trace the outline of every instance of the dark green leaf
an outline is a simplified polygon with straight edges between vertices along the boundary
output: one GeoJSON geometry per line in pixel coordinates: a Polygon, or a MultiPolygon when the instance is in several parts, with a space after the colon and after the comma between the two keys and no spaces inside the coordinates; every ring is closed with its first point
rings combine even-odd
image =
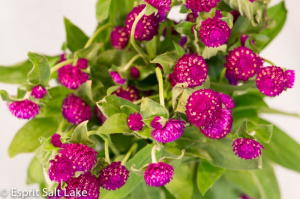
{"type": "Polygon", "coordinates": [[[144,98],[142,101],[140,109],[140,112],[144,120],[145,119],[151,118],[157,116],[161,116],[167,119],[169,116],[168,110],[164,107],[158,103],[148,98],[144,98]]]}
{"type": "Polygon", "coordinates": [[[162,65],[164,74],[169,74],[173,72],[173,69],[179,58],[179,55],[177,53],[173,52],[167,52],[158,56],[153,60],[152,59],[151,63],[157,63],[162,65]]]}
{"type": "Polygon", "coordinates": [[[108,167],[108,164],[105,160],[105,158],[101,157],[99,159],[98,157],[97,163],[92,170],[92,173],[96,175],[97,176],[99,176],[101,170],[105,168],[107,165],[108,167]]]}
{"type": "Polygon", "coordinates": [[[105,122],[100,128],[97,133],[98,134],[106,134],[123,133],[130,133],[132,132],[130,128],[128,127],[128,123],[127,119],[128,117],[126,114],[122,113],[117,113],[108,118],[105,122]]]}
{"type": "Polygon", "coordinates": [[[93,145],[94,143],[93,141],[88,138],[88,134],[87,125],[88,121],[85,121],[83,122],[77,126],[72,134],[72,135],[69,141],[71,143],[76,143],[83,144],[89,146],[93,145]]]}
{"type": "Polygon", "coordinates": [[[111,4],[111,0],[98,0],[97,4],[96,5],[96,18],[99,23],[100,21],[100,23],[108,18],[111,4]]]}
{"type": "Polygon", "coordinates": [[[27,171],[27,184],[33,184],[37,183],[39,184],[44,183],[44,175],[42,166],[39,161],[35,156],[30,163],[30,164],[27,171]]]}

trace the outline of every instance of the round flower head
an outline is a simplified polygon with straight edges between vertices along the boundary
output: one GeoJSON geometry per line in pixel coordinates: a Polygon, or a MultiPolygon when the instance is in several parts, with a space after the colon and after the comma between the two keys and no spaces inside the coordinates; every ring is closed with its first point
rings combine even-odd
{"type": "Polygon", "coordinates": [[[186,18],[186,21],[194,23],[196,23],[197,17],[200,16],[196,13],[189,13],[186,18]]]}
{"type": "Polygon", "coordinates": [[[235,103],[233,99],[228,95],[223,93],[218,93],[218,94],[221,99],[222,103],[225,107],[227,109],[233,109],[235,107],[235,103]]]}
{"type": "Polygon", "coordinates": [[[123,79],[118,72],[114,71],[112,71],[111,70],[110,75],[114,81],[115,82],[121,85],[125,84],[126,80],[127,79],[123,79]]]}
{"type": "Polygon", "coordinates": [[[282,93],[286,87],[286,81],[285,74],[282,68],[275,66],[268,66],[270,67],[265,67],[261,69],[257,75],[256,80],[256,84],[259,91],[265,95],[270,96],[276,96],[282,93]]]}
{"type": "Polygon", "coordinates": [[[73,177],[67,181],[67,187],[65,188],[66,198],[67,199],[80,199],[84,198],[91,199],[98,199],[100,195],[100,185],[98,180],[97,177],[88,172],[89,173],[82,174],[78,177],[73,177]],[[75,194],[76,195],[77,192],[82,193],[80,194],[85,193],[86,195],[85,197],[83,196],[72,196],[73,193],[73,195],[75,194]]]}
{"type": "Polygon", "coordinates": [[[142,130],[143,126],[144,126],[144,122],[142,121],[143,119],[140,113],[133,113],[135,114],[130,114],[127,120],[128,121],[128,125],[130,129],[134,131],[138,131],[142,130]]]}
{"type": "Polygon", "coordinates": [[[126,89],[121,88],[123,87],[118,88],[115,92],[112,93],[112,95],[116,95],[117,96],[133,102],[139,99],[139,92],[136,88],[128,86],[126,89]]]}
{"type": "Polygon", "coordinates": [[[12,114],[16,117],[22,119],[30,119],[35,118],[36,115],[39,114],[40,108],[41,107],[37,104],[27,99],[26,99],[22,101],[16,101],[9,104],[9,109],[12,114]]]}
{"type": "Polygon", "coordinates": [[[128,43],[129,39],[129,37],[126,31],[126,28],[121,26],[116,26],[118,27],[114,27],[111,33],[111,42],[112,46],[116,49],[124,49],[128,43]]]}
{"type": "Polygon", "coordinates": [[[65,54],[66,53],[64,53],[60,55],[60,59],[58,63],[60,63],[64,61],[66,61],[65,54]]]}
{"type": "Polygon", "coordinates": [[[144,174],[144,179],[147,185],[153,187],[159,187],[163,186],[167,184],[173,179],[174,169],[172,166],[166,163],[162,162],[158,162],[158,163],[150,163],[144,174]]]}
{"type": "Polygon", "coordinates": [[[184,36],[182,37],[181,38],[181,39],[179,43],[179,44],[183,49],[184,47],[187,42],[187,38],[188,37],[184,36]]]}
{"type": "Polygon", "coordinates": [[[232,85],[237,86],[239,82],[239,81],[235,79],[226,71],[225,76],[227,79],[230,85],[232,85]]]}
{"type": "Polygon", "coordinates": [[[66,156],[59,154],[57,155],[56,155],[55,159],[50,161],[50,163],[49,176],[50,180],[55,181],[60,183],[62,181],[64,182],[73,177],[76,171],[74,166],[72,160],[70,159],[66,156]]]}
{"type": "MultiPolygon", "coordinates": [[[[144,15],[138,22],[135,30],[134,37],[136,39],[140,41],[144,41],[144,40],[148,41],[158,34],[159,24],[158,16],[157,15],[156,17],[154,13],[148,16],[144,15]]],[[[130,12],[129,12],[126,18],[125,25],[126,23],[126,30],[129,36],[131,33],[132,26],[136,18],[139,14],[145,7],[145,5],[138,5],[140,6],[133,8],[134,9],[130,12]]]]}
{"type": "Polygon", "coordinates": [[[94,109],[95,110],[95,114],[97,119],[101,125],[105,122],[107,118],[106,117],[102,112],[96,105],[94,109]]]}
{"type": "Polygon", "coordinates": [[[255,53],[251,50],[245,47],[239,47],[235,49],[229,52],[229,53],[226,57],[226,62],[224,65],[226,69],[226,71],[230,76],[236,80],[239,80],[246,81],[250,78],[254,76],[260,70],[263,65],[263,59],[262,59],[255,53]]]}
{"type": "Polygon", "coordinates": [[[261,154],[261,149],[264,149],[264,147],[259,143],[254,140],[247,138],[239,138],[234,141],[232,147],[233,145],[233,152],[241,158],[247,160],[245,159],[250,159],[259,157],[261,154]]]}
{"type": "Polygon", "coordinates": [[[62,143],[60,139],[62,137],[58,134],[54,134],[51,139],[51,143],[56,147],[61,147],[62,143]]]}
{"type": "Polygon", "coordinates": [[[175,66],[174,71],[171,76],[172,80],[171,82],[173,87],[174,85],[175,87],[174,83],[182,83],[187,82],[189,88],[200,86],[204,83],[207,77],[208,73],[208,68],[206,63],[203,57],[196,54],[185,54],[178,60],[175,66]]]}
{"type": "Polygon", "coordinates": [[[82,59],[78,59],[77,64],[76,66],[81,69],[86,69],[88,66],[88,60],[84,58],[80,58],[82,59]]]}
{"type": "Polygon", "coordinates": [[[180,120],[175,119],[171,119],[167,120],[164,126],[160,123],[161,118],[160,117],[156,117],[152,120],[151,125],[153,129],[151,133],[152,136],[156,141],[164,143],[171,142],[181,137],[184,132],[185,126],[185,122],[180,120]]]}
{"type": "Polygon", "coordinates": [[[170,11],[170,7],[172,2],[172,0],[145,0],[145,2],[151,5],[157,9],[158,10],[158,14],[159,16],[160,22],[164,21],[166,17],[166,14],[170,11]]]}
{"type": "Polygon", "coordinates": [[[213,123],[206,125],[202,128],[200,126],[200,131],[206,136],[212,139],[220,139],[224,137],[228,134],[230,133],[232,127],[233,121],[232,113],[231,111],[223,108],[213,123]]]}
{"type": "Polygon", "coordinates": [[[115,190],[120,188],[125,185],[126,182],[129,176],[129,172],[126,168],[125,166],[121,165],[121,162],[114,162],[112,163],[103,169],[101,171],[99,176],[100,186],[107,190],[115,190]]]}
{"type": "Polygon", "coordinates": [[[286,70],[285,72],[286,84],[286,88],[292,88],[294,86],[295,78],[295,71],[293,70],[286,70]]]}
{"type": "Polygon", "coordinates": [[[226,22],[222,21],[220,16],[223,16],[219,13],[221,12],[216,11],[216,16],[212,18],[209,18],[201,23],[201,25],[199,35],[202,42],[208,47],[218,47],[224,44],[226,44],[230,36],[231,32],[231,30],[226,22]]]}
{"type": "Polygon", "coordinates": [[[196,91],[188,98],[186,108],[186,114],[190,123],[191,123],[199,127],[201,126],[208,125],[214,122],[215,122],[216,116],[221,112],[222,106],[222,102],[218,94],[214,91],[210,89],[201,89],[197,91],[196,91]]]}
{"type": "Polygon", "coordinates": [[[191,9],[194,10],[196,10],[198,12],[210,12],[211,9],[216,7],[220,1],[221,0],[186,0],[186,6],[191,9]]]}
{"type": "Polygon", "coordinates": [[[62,156],[64,156],[68,158],[68,159],[72,161],[72,164],[76,170],[77,171],[81,171],[86,172],[91,170],[95,165],[97,161],[97,153],[95,150],[88,146],[81,144],[76,143],[72,144],[63,144],[61,148],[62,148],[59,152],[58,156],[64,157],[62,156]]]}
{"type": "Polygon", "coordinates": [[[75,94],[70,94],[64,99],[62,107],[62,113],[65,119],[69,122],[75,125],[79,124],[84,121],[92,119],[91,118],[91,109],[81,98],[74,95],[75,94]]]}
{"type": "Polygon", "coordinates": [[[82,84],[86,82],[89,78],[88,74],[87,74],[83,72],[77,67],[75,67],[71,65],[66,65],[64,66],[58,70],[58,78],[61,83],[61,84],[70,89],[78,89],[82,84]]]}
{"type": "Polygon", "coordinates": [[[46,95],[47,91],[43,86],[39,85],[34,87],[33,87],[31,92],[31,96],[32,96],[36,99],[41,99],[46,95]]]}
{"type": "Polygon", "coordinates": [[[133,66],[130,70],[130,74],[132,78],[136,80],[140,77],[140,73],[138,69],[134,66],[134,68],[133,66]]]}

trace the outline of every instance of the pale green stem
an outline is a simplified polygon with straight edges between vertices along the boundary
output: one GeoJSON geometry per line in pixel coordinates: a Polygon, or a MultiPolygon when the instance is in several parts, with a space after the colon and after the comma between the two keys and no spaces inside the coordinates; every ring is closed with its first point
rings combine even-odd
{"type": "Polygon", "coordinates": [[[125,72],[126,72],[133,63],[140,57],[142,56],[139,54],[135,56],[123,67],[122,71],[125,72]]]}
{"type": "Polygon", "coordinates": [[[51,74],[55,72],[62,67],[68,64],[72,64],[74,60],[72,59],[70,59],[59,63],[51,68],[51,74]]]}
{"type": "Polygon", "coordinates": [[[135,32],[136,27],[141,18],[143,17],[146,11],[146,8],[144,8],[139,14],[136,18],[132,26],[131,31],[130,40],[132,45],[135,49],[142,57],[147,65],[148,61],[146,57],[147,57],[142,50],[136,43],[134,38],[135,32]]]}
{"type": "Polygon", "coordinates": [[[110,165],[111,161],[110,163],[109,150],[109,144],[107,139],[105,139],[105,157],[106,163],[107,161],[110,165]]]}
{"type": "Polygon", "coordinates": [[[126,164],[127,161],[132,153],[133,152],[137,149],[138,145],[137,143],[134,143],[126,154],[124,158],[121,163],[122,165],[126,164]]]}
{"type": "Polygon", "coordinates": [[[272,66],[276,66],[273,62],[267,59],[263,58],[265,62],[266,62],[272,65],[272,66]]]}
{"type": "Polygon", "coordinates": [[[156,150],[160,147],[158,145],[154,145],[151,152],[152,163],[157,163],[156,154],[156,150]]]}
{"type": "Polygon", "coordinates": [[[98,29],[96,31],[92,37],[89,38],[91,39],[89,39],[84,47],[85,48],[89,47],[94,41],[96,38],[102,31],[111,26],[114,26],[111,24],[106,24],[102,26],[98,29]]]}
{"type": "Polygon", "coordinates": [[[165,106],[164,97],[163,83],[163,79],[161,69],[158,67],[156,67],[156,74],[159,85],[159,90],[160,104],[163,106],[165,106]]]}

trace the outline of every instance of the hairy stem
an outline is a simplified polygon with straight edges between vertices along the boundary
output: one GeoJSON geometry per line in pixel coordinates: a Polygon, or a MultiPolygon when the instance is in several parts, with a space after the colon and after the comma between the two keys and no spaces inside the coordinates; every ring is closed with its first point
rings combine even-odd
{"type": "Polygon", "coordinates": [[[159,150],[159,145],[154,145],[151,152],[152,163],[157,163],[156,154],[156,150],[159,150]]]}
{"type": "Polygon", "coordinates": [[[135,56],[123,67],[122,71],[125,72],[126,72],[133,63],[140,57],[142,56],[139,54],[135,56]]]}
{"type": "Polygon", "coordinates": [[[60,68],[68,64],[72,64],[74,60],[75,59],[70,59],[59,63],[51,68],[51,74],[55,72],[60,68]]]}
{"type": "Polygon", "coordinates": [[[109,150],[109,143],[107,142],[109,142],[106,138],[105,141],[105,161],[109,163],[110,165],[111,161],[110,163],[109,150]]]}
{"type": "Polygon", "coordinates": [[[136,143],[134,143],[126,154],[124,158],[121,163],[122,165],[126,164],[127,161],[132,153],[132,152],[136,151],[136,150],[138,146],[138,144],[136,143]]]}
{"type": "Polygon", "coordinates": [[[111,24],[106,24],[102,26],[98,29],[96,31],[92,37],[89,38],[91,39],[89,39],[84,47],[85,48],[89,47],[94,41],[99,34],[104,30],[109,27],[114,26],[111,24]]]}
{"type": "Polygon", "coordinates": [[[275,63],[274,63],[271,61],[267,59],[263,58],[265,62],[266,62],[272,65],[272,66],[276,66],[275,63]]]}
{"type": "Polygon", "coordinates": [[[161,69],[158,67],[156,67],[156,74],[159,85],[159,90],[160,104],[163,106],[165,106],[164,97],[163,83],[163,79],[161,69]]]}

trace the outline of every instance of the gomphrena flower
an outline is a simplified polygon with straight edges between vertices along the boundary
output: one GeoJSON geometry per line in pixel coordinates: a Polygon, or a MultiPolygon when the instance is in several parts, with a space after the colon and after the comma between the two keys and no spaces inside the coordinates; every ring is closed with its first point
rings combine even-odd
{"type": "Polygon", "coordinates": [[[292,88],[294,86],[295,78],[295,71],[293,70],[286,70],[285,72],[286,84],[286,88],[292,88]]]}
{"type": "Polygon", "coordinates": [[[41,99],[46,95],[47,91],[43,86],[39,85],[34,87],[33,87],[31,92],[31,96],[32,96],[36,99],[41,99]]]}
{"type": "Polygon", "coordinates": [[[95,113],[95,115],[97,119],[101,125],[105,122],[107,118],[106,117],[102,112],[97,106],[97,104],[94,109],[95,113]]]}
{"type": "MultiPolygon", "coordinates": [[[[144,41],[144,40],[148,41],[158,34],[159,24],[158,16],[157,15],[156,17],[154,13],[148,16],[144,15],[138,22],[135,30],[134,37],[136,39],[140,41],[144,41]]],[[[132,11],[128,13],[125,23],[126,25],[126,30],[129,36],[131,33],[131,29],[134,22],[136,18],[139,14],[145,7],[144,3],[143,5],[139,5],[138,7],[134,7],[132,11]]]]}
{"type": "Polygon", "coordinates": [[[64,61],[66,61],[66,57],[65,59],[66,56],[64,52],[63,54],[60,55],[60,59],[58,63],[60,63],[64,61]]]}
{"type": "Polygon", "coordinates": [[[72,160],[68,157],[61,154],[57,154],[59,155],[56,155],[55,159],[50,161],[50,163],[49,176],[50,180],[55,181],[60,183],[62,181],[64,182],[73,177],[76,171],[76,167],[74,165],[72,160]]]}
{"type": "Polygon", "coordinates": [[[70,94],[64,99],[62,107],[62,113],[65,119],[69,122],[75,125],[87,120],[90,120],[91,118],[91,109],[81,98],[74,95],[75,94],[70,94]]]}
{"type": "Polygon", "coordinates": [[[196,13],[189,13],[186,18],[186,21],[194,23],[196,23],[197,17],[200,16],[196,13]]]}
{"type": "Polygon", "coordinates": [[[184,36],[182,37],[181,38],[181,39],[179,43],[179,44],[183,49],[184,47],[187,42],[187,38],[188,37],[184,36]]]}
{"type": "Polygon", "coordinates": [[[129,86],[125,89],[124,89],[121,87],[116,90],[116,91],[112,93],[112,95],[116,95],[117,96],[128,100],[133,102],[139,99],[139,90],[136,89],[136,88],[129,86]]]}
{"type": "Polygon", "coordinates": [[[228,95],[223,93],[218,93],[218,94],[221,99],[222,103],[225,107],[227,109],[233,109],[235,107],[235,103],[233,99],[228,95]]]}
{"type": "Polygon", "coordinates": [[[153,187],[159,187],[163,186],[167,184],[173,179],[174,169],[172,166],[166,163],[162,162],[158,162],[158,163],[150,163],[144,174],[144,179],[147,185],[153,187]]]}
{"type": "Polygon", "coordinates": [[[123,79],[117,71],[112,71],[111,70],[110,75],[114,81],[115,82],[121,85],[125,84],[126,80],[127,79],[123,79]]]}
{"type": "Polygon", "coordinates": [[[138,131],[142,130],[142,129],[144,125],[143,119],[140,113],[133,113],[135,114],[130,114],[127,120],[128,121],[128,125],[130,129],[134,131],[138,131]]]}
{"type": "Polygon", "coordinates": [[[201,25],[199,35],[202,42],[208,47],[218,47],[224,44],[226,44],[230,36],[231,32],[231,30],[226,22],[221,19],[222,15],[219,11],[216,11],[216,13],[215,17],[206,19],[206,20],[201,23],[201,25]]]}
{"type": "Polygon", "coordinates": [[[62,67],[58,70],[58,78],[61,83],[61,84],[70,89],[77,89],[84,83],[89,80],[89,75],[80,70],[78,67],[75,67],[69,64],[62,67]]]}
{"type": "Polygon", "coordinates": [[[61,157],[65,156],[72,161],[72,164],[76,170],[77,171],[81,171],[86,172],[91,170],[95,165],[97,161],[97,152],[92,148],[82,144],[75,143],[71,144],[64,144],[60,147],[62,148],[57,156],[61,156],[61,157]]]}
{"type": "Polygon", "coordinates": [[[199,128],[202,133],[206,136],[212,139],[220,139],[224,137],[228,134],[230,133],[232,126],[233,122],[232,111],[225,108],[223,108],[220,113],[218,113],[214,122],[199,128]]]}
{"type": "Polygon", "coordinates": [[[210,12],[211,9],[216,7],[220,1],[221,0],[186,0],[186,6],[191,9],[194,10],[196,10],[198,12],[210,12]]]}
{"type": "Polygon", "coordinates": [[[129,176],[129,172],[126,168],[125,166],[121,165],[121,162],[114,162],[112,163],[103,169],[101,171],[99,177],[100,186],[107,190],[115,190],[120,188],[125,185],[126,182],[129,176]]]}
{"type": "Polygon", "coordinates": [[[17,101],[10,103],[8,107],[9,107],[10,112],[16,117],[22,119],[30,119],[34,118],[38,113],[39,115],[40,108],[41,107],[37,104],[27,99],[26,99],[22,101],[17,101]]]}
{"type": "Polygon", "coordinates": [[[83,58],[79,58],[81,59],[78,59],[76,66],[81,69],[86,69],[88,66],[88,59],[83,58]]]}
{"type": "Polygon", "coordinates": [[[233,145],[233,152],[241,158],[248,159],[256,158],[260,156],[261,154],[261,149],[265,149],[264,148],[261,144],[254,140],[247,138],[239,138],[234,141],[232,147],[233,145]]]}
{"type": "Polygon", "coordinates": [[[206,63],[203,57],[196,54],[185,54],[178,60],[175,66],[174,71],[171,75],[172,76],[170,77],[174,79],[169,83],[172,83],[172,86],[175,86],[174,83],[182,83],[187,82],[189,88],[200,86],[204,83],[207,77],[208,73],[208,68],[206,63]]]}
{"type": "Polygon", "coordinates": [[[67,186],[65,189],[66,195],[66,199],[80,199],[84,198],[93,199],[98,199],[100,195],[100,185],[98,180],[96,176],[95,176],[89,172],[88,173],[82,174],[78,177],[73,177],[67,181],[67,186]],[[78,193],[78,192],[82,194],[82,193],[86,193],[86,196],[75,196],[75,197],[70,194],[73,193],[78,193]]]}
{"type": "Polygon", "coordinates": [[[156,117],[152,120],[151,125],[153,129],[151,133],[152,136],[156,141],[164,143],[171,142],[181,137],[184,132],[185,126],[185,122],[177,119],[170,119],[165,122],[165,125],[162,125],[159,121],[163,119],[159,117],[156,117]]]}
{"type": "Polygon", "coordinates": [[[188,118],[189,121],[193,124],[199,127],[206,125],[208,125],[215,122],[216,116],[221,112],[222,106],[222,102],[218,94],[214,91],[210,89],[201,89],[197,91],[196,91],[188,98],[186,108],[186,114],[188,118]]]}
{"type": "Polygon", "coordinates": [[[112,46],[116,49],[124,49],[128,43],[129,39],[129,37],[126,31],[126,28],[121,26],[116,26],[118,27],[114,27],[111,33],[111,42],[112,46]]]}
{"type": "Polygon", "coordinates": [[[256,85],[260,92],[268,96],[276,96],[282,93],[287,87],[287,86],[291,87],[292,84],[293,86],[294,80],[293,71],[289,70],[287,73],[291,75],[286,76],[286,74],[282,68],[275,66],[268,66],[270,67],[265,67],[261,69],[257,75],[256,80],[256,85]],[[287,79],[289,79],[289,83],[287,85],[287,79]]]}
{"type": "Polygon", "coordinates": [[[62,137],[58,134],[54,134],[51,138],[51,143],[56,147],[61,147],[62,143],[60,139],[62,137]]]}
{"type": "Polygon", "coordinates": [[[226,71],[230,76],[236,80],[239,80],[246,81],[250,78],[254,76],[260,70],[263,65],[263,59],[262,59],[255,53],[252,50],[245,47],[239,47],[235,49],[229,52],[229,53],[226,57],[226,62],[224,65],[226,69],[226,71]]]}
{"type": "Polygon", "coordinates": [[[140,76],[140,71],[136,68],[138,67],[133,66],[130,70],[130,74],[133,79],[137,80],[140,76]]]}
{"type": "Polygon", "coordinates": [[[161,22],[165,20],[166,16],[166,14],[170,11],[170,7],[172,2],[172,0],[145,0],[145,2],[151,5],[157,9],[158,11],[159,18],[161,22]]]}
{"type": "Polygon", "coordinates": [[[226,71],[225,76],[227,79],[230,85],[232,85],[237,86],[239,82],[239,81],[235,79],[226,71]]]}

